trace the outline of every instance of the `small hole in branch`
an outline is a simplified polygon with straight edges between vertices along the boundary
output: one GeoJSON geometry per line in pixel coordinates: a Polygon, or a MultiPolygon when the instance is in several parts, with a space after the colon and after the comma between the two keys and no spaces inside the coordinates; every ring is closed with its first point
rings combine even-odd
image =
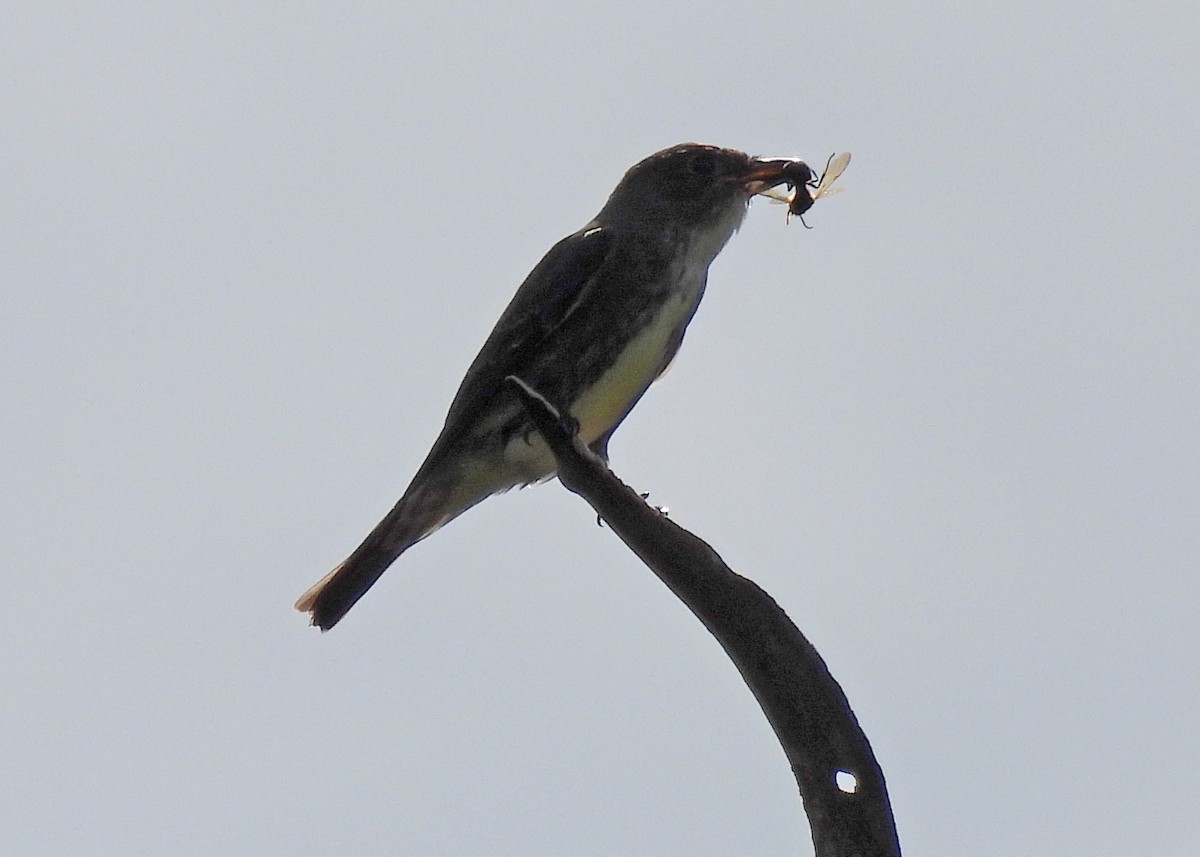
{"type": "Polygon", "coordinates": [[[850,794],[856,793],[858,789],[858,782],[856,777],[850,772],[843,770],[838,770],[835,775],[835,782],[839,790],[845,793],[850,794]]]}

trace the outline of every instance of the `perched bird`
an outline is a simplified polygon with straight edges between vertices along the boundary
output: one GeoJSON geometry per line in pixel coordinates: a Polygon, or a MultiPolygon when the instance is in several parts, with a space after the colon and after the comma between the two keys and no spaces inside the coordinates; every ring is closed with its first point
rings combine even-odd
{"type": "Polygon", "coordinates": [[[803,190],[814,174],[803,162],[792,159],[758,159],[737,150],[683,143],[652,155],[629,169],[593,221],[553,246],[520,287],[467,372],[450,407],[444,427],[402,498],[344,562],[311,588],[294,605],[324,631],[334,626],[402,552],[489,495],[554,476],[556,462],[503,379],[515,375],[576,421],[580,438],[605,459],[611,434],[673,358],[704,292],[709,265],[741,224],[752,196],[783,183],[803,190]]]}

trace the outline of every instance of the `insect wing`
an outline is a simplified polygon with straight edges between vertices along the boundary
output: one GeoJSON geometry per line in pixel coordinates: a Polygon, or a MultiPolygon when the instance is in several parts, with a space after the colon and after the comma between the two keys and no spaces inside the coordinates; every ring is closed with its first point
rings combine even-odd
{"type": "Polygon", "coordinates": [[[811,195],[814,201],[833,194],[839,192],[842,188],[831,188],[832,184],[840,177],[847,167],[851,157],[850,153],[841,153],[832,156],[811,195]]]}
{"type": "Polygon", "coordinates": [[[774,203],[789,203],[793,195],[785,193],[774,188],[770,188],[759,192],[759,195],[769,198],[774,203]]]}

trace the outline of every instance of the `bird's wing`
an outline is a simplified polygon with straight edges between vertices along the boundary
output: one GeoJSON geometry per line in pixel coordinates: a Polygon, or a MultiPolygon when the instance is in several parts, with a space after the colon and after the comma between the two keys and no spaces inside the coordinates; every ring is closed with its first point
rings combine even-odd
{"type": "Polygon", "coordinates": [[[584,302],[593,288],[596,274],[610,254],[614,236],[611,230],[597,226],[593,223],[556,243],[527,277],[504,312],[468,371],[450,407],[443,434],[454,434],[453,426],[462,426],[469,422],[472,410],[493,398],[507,375],[520,375],[530,355],[537,353],[539,346],[584,302]]]}

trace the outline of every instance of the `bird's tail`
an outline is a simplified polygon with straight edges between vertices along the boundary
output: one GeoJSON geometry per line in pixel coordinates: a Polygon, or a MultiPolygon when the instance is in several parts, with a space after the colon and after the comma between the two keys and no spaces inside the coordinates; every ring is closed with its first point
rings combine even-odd
{"type": "Polygon", "coordinates": [[[304,593],[295,604],[295,609],[311,614],[311,623],[324,631],[333,627],[370,588],[403,551],[433,532],[461,510],[446,515],[444,507],[419,491],[407,493],[348,558],[304,593]]]}

